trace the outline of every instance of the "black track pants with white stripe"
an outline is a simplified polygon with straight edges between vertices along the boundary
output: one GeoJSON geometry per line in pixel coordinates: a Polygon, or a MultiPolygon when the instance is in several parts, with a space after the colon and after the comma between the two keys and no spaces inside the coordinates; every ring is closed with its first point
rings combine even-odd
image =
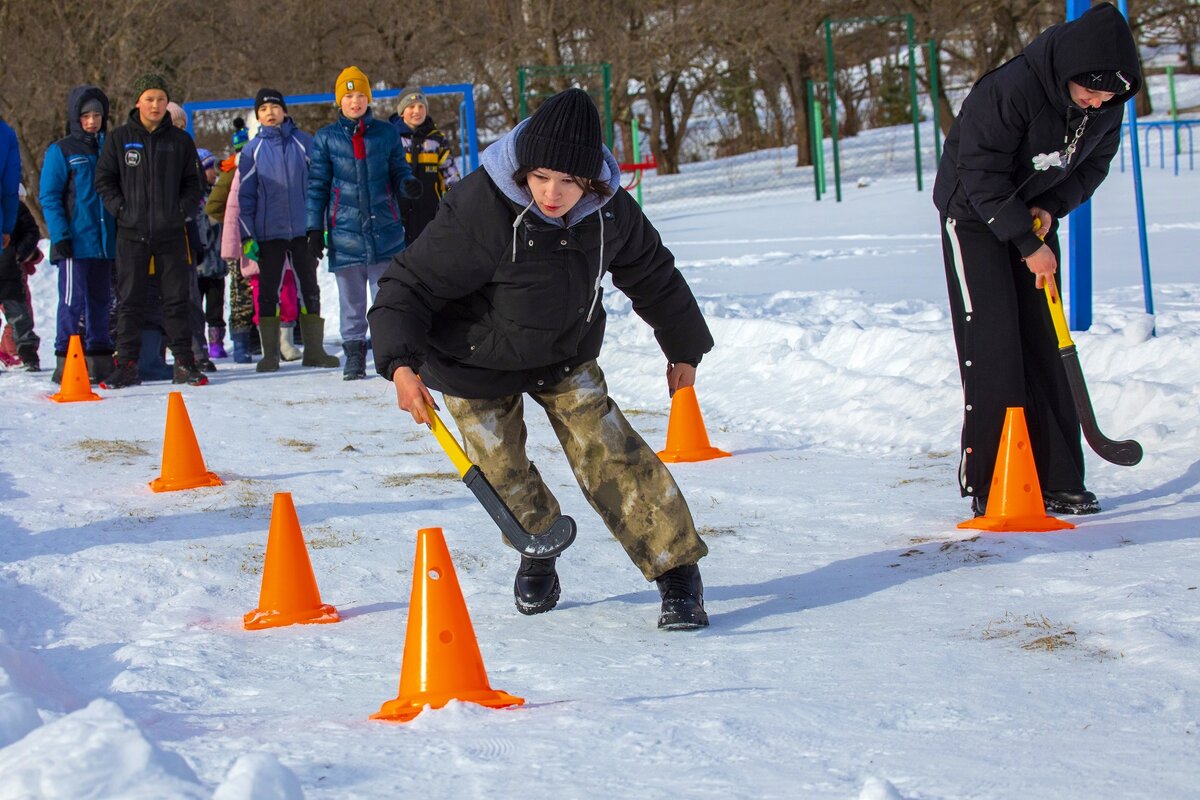
{"type": "MultiPolygon", "coordinates": [[[[942,244],[955,341],[964,396],[959,478],[962,495],[988,496],[1007,407],[1023,406],[1042,491],[1083,489],[1084,469],[1080,428],[1043,291],[1035,288],[1035,280],[1014,246],[997,239],[983,222],[942,218],[942,244]]],[[[1058,257],[1057,220],[1045,240],[1058,257]]]]}

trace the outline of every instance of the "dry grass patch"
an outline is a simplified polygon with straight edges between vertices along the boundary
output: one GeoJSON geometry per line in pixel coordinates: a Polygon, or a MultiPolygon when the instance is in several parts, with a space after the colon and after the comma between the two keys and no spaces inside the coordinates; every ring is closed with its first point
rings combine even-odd
{"type": "Polygon", "coordinates": [[[87,461],[101,461],[99,462],[122,460],[152,455],[142,446],[148,442],[132,440],[86,438],[73,443],[75,448],[84,452],[87,461]]]}
{"type": "Polygon", "coordinates": [[[421,473],[410,473],[396,474],[385,476],[381,479],[380,486],[384,488],[401,488],[424,480],[435,481],[452,480],[456,481],[461,480],[456,472],[423,472],[421,473]]]}
{"type": "Polygon", "coordinates": [[[737,531],[734,527],[720,526],[712,526],[706,525],[698,529],[699,535],[703,538],[709,538],[733,535],[737,535],[737,531]]]}
{"type": "Polygon", "coordinates": [[[283,446],[292,448],[301,452],[310,452],[317,447],[315,443],[294,439],[289,439],[281,438],[277,440],[283,446]]]}

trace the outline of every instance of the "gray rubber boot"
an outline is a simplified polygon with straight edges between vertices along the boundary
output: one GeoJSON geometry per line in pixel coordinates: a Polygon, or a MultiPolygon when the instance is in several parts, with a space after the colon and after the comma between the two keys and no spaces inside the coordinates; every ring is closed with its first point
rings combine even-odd
{"type": "Polygon", "coordinates": [[[280,367],[280,317],[260,317],[258,327],[259,327],[262,349],[262,358],[256,365],[256,372],[271,372],[278,371],[280,367]]]}
{"type": "Polygon", "coordinates": [[[304,343],[302,366],[329,368],[337,368],[340,364],[339,359],[325,351],[323,343],[325,321],[322,317],[312,314],[301,313],[298,317],[304,343]]]}

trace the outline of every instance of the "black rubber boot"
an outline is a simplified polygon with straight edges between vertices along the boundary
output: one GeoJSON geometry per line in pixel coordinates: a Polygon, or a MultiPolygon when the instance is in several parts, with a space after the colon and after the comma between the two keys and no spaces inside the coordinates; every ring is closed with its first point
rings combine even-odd
{"type": "Polygon", "coordinates": [[[114,356],[112,352],[96,352],[85,355],[85,361],[87,366],[90,383],[97,384],[104,382],[115,367],[114,356]]]}
{"type": "Polygon", "coordinates": [[[1067,490],[1044,491],[1043,496],[1046,512],[1050,514],[1085,515],[1098,513],[1101,509],[1096,496],[1085,489],[1067,490]]]}
{"type": "Polygon", "coordinates": [[[56,384],[61,384],[62,376],[65,366],[66,354],[62,354],[56,353],[56,367],[51,376],[51,381],[56,384]]]}
{"type": "Polygon", "coordinates": [[[659,630],[688,630],[706,627],[710,624],[703,606],[703,584],[697,564],[691,564],[674,568],[655,579],[659,589],[662,603],[658,626],[659,630]]]}
{"type": "Polygon", "coordinates": [[[203,386],[208,384],[208,378],[200,369],[194,359],[189,361],[176,358],[173,368],[172,384],[185,384],[193,386],[203,386]]]}
{"type": "Polygon", "coordinates": [[[347,341],[342,344],[346,359],[343,368],[343,380],[357,380],[366,378],[365,365],[366,352],[365,341],[347,341]]]}
{"type": "Polygon", "coordinates": [[[303,338],[308,343],[304,345],[302,365],[314,367],[335,368],[340,365],[339,359],[325,351],[323,342],[325,321],[322,317],[313,314],[301,313],[299,317],[299,325],[296,330],[304,330],[303,338]]]}
{"type": "Polygon", "coordinates": [[[516,606],[519,612],[526,615],[533,615],[546,612],[554,608],[560,596],[560,583],[555,568],[556,557],[547,559],[533,559],[522,555],[520,565],[514,583],[514,595],[516,606]]]}

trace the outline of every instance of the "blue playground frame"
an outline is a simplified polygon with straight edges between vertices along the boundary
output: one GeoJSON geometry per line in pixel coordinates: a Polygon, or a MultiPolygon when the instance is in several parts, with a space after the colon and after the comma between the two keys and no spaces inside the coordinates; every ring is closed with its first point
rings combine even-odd
{"type": "MultiPolygon", "coordinates": [[[[464,98],[459,107],[459,119],[460,141],[463,146],[462,160],[465,166],[464,174],[479,168],[479,153],[473,84],[465,83],[419,87],[427,96],[461,94],[464,98]]],[[[251,109],[255,106],[253,97],[233,99],[183,103],[182,107],[188,116],[188,131],[192,134],[192,113],[199,111],[251,109]]],[[[334,94],[289,95],[284,98],[289,105],[324,103],[332,107],[334,103],[334,94]]],[[[372,102],[399,96],[404,89],[372,89],[372,102]]]]}
{"type": "MultiPolygon", "coordinates": [[[[1088,329],[1092,322],[1092,228],[1091,205],[1090,200],[1070,214],[1069,248],[1070,270],[1068,285],[1068,319],[1070,329],[1079,331],[1088,329]]],[[[1147,315],[1154,313],[1138,136],[1138,123],[1135,98],[1131,98],[1126,105],[1127,124],[1130,136],[1131,168],[1133,175],[1143,283],[1144,304],[1147,315]]],[[[1091,7],[1091,0],[1066,0],[1066,19],[1070,21],[1082,15],[1091,7]]],[[[1128,18],[1128,10],[1126,0],[1118,0],[1119,10],[1128,18]]]]}

